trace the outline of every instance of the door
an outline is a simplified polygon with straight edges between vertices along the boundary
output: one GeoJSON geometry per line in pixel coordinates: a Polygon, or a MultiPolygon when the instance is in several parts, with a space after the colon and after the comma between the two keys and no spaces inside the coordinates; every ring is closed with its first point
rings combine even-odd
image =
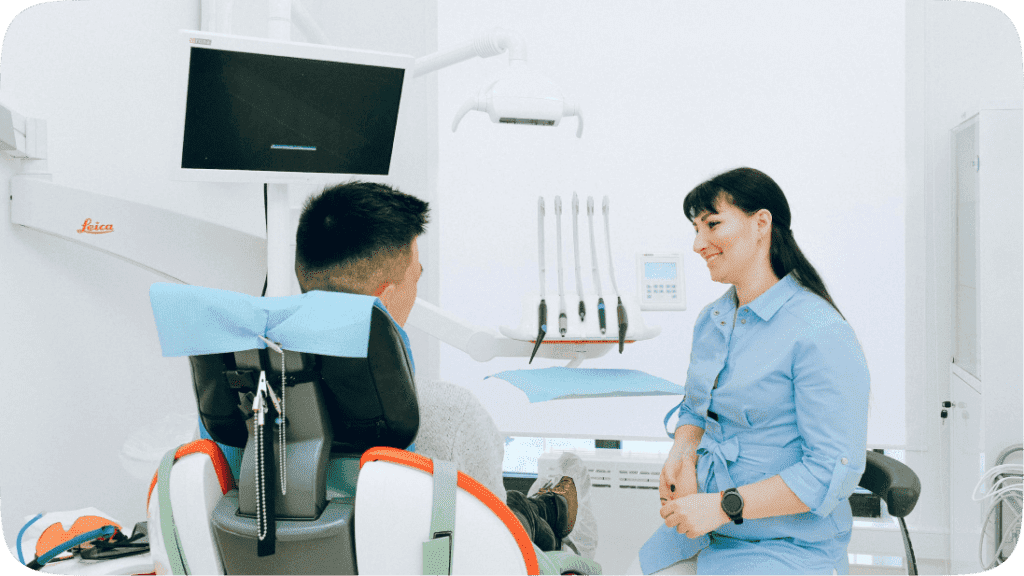
{"type": "Polygon", "coordinates": [[[979,280],[979,196],[978,119],[977,115],[952,131],[954,200],[953,309],[952,360],[949,371],[952,407],[947,422],[950,427],[950,567],[952,575],[982,572],[978,552],[982,519],[981,503],[972,500],[973,489],[984,471],[984,453],[982,440],[983,388],[979,331],[980,321],[979,280]]]}

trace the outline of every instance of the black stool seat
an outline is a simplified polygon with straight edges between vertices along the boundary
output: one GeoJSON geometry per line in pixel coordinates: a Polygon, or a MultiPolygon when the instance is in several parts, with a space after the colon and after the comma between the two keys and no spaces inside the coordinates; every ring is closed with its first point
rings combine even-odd
{"type": "Polygon", "coordinates": [[[914,508],[920,495],[921,483],[915,472],[903,463],[881,453],[868,450],[865,470],[859,482],[859,486],[870,491],[885,502],[890,515],[898,519],[901,528],[908,565],[908,574],[917,575],[916,562],[904,519],[914,508]]]}

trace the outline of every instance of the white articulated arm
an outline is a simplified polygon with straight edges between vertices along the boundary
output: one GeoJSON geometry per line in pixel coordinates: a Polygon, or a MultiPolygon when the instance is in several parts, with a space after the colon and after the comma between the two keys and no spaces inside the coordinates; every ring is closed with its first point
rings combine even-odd
{"type": "Polygon", "coordinates": [[[529,356],[533,345],[529,342],[509,339],[495,332],[485,330],[470,324],[434,305],[418,298],[408,319],[408,324],[466,353],[476,361],[484,362],[500,356],[507,357],[529,356]]]}
{"type": "Polygon", "coordinates": [[[515,60],[526,61],[526,47],[520,36],[515,32],[499,28],[495,28],[471,40],[446,51],[440,51],[417,59],[413,69],[412,76],[417,77],[475,57],[486,58],[498,55],[508,50],[510,62],[515,60]]]}

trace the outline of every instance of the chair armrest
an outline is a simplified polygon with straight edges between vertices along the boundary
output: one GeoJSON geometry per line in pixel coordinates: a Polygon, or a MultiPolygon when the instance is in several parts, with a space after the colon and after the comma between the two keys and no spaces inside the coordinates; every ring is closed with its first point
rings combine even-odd
{"type": "Polygon", "coordinates": [[[902,518],[909,514],[914,508],[920,494],[921,485],[917,474],[904,464],[883,454],[868,450],[865,471],[859,482],[859,486],[870,491],[885,501],[889,512],[893,517],[902,518]]]}

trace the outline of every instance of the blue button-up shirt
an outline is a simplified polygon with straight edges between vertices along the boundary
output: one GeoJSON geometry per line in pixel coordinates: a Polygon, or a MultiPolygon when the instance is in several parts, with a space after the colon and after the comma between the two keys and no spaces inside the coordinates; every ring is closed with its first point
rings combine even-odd
{"type": "Polygon", "coordinates": [[[856,487],[865,468],[869,375],[863,352],[851,327],[827,301],[799,285],[791,273],[738,311],[734,287],[702,311],[696,322],[683,400],[678,407],[677,427],[689,424],[705,429],[698,450],[697,479],[702,491],[710,493],[750,484],[777,475],[811,511],[800,514],[746,520],[740,525],[729,522],[712,533],[711,546],[701,552],[697,565],[700,572],[722,573],[735,571],[759,573],[827,570],[846,571],[846,546],[853,521],[848,499],[856,487]]]}

